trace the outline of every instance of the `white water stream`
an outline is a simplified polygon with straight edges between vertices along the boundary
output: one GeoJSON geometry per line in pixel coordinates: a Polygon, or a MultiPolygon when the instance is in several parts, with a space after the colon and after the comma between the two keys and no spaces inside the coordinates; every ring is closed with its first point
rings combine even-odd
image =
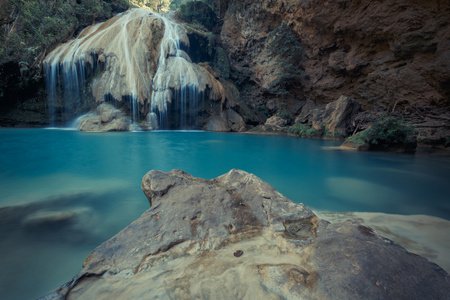
{"type": "Polygon", "coordinates": [[[89,27],[82,31],[77,38],[61,45],[49,54],[44,62],[50,115],[50,123],[53,127],[61,118],[64,122],[71,121],[96,106],[92,99],[97,103],[106,101],[125,110],[134,123],[147,122],[150,128],[168,128],[170,123],[172,128],[183,129],[195,127],[195,116],[199,113],[199,105],[207,93],[209,98],[216,100],[221,98],[224,93],[222,85],[205,69],[193,63],[184,49],[189,48],[189,40],[185,28],[175,22],[173,11],[163,16],[144,9],[132,9],[104,22],[89,27]],[[163,27],[164,33],[161,40],[158,38],[163,27]]]}

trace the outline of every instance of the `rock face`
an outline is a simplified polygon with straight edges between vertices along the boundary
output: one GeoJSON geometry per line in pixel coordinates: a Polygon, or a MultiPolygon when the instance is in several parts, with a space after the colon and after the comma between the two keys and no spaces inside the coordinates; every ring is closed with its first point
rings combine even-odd
{"type": "Polygon", "coordinates": [[[411,299],[448,299],[449,287],[449,275],[436,265],[421,257],[408,252],[400,246],[376,233],[371,229],[355,222],[348,221],[331,224],[316,217],[313,212],[302,204],[295,204],[278,192],[270,185],[252,174],[235,169],[226,174],[211,180],[196,178],[180,170],[174,170],[170,172],[151,171],[143,178],[142,188],[152,207],[138,219],[112,238],[95,249],[88,257],[81,271],[73,280],[42,299],[101,299],[120,298],[149,299],[190,299],[194,298],[223,299],[296,299],[300,298],[315,299],[339,298],[390,299],[404,298],[411,299]]]}
{"type": "Polygon", "coordinates": [[[227,132],[231,131],[238,132],[242,132],[246,130],[246,125],[242,117],[232,109],[228,109],[228,110],[221,112],[219,116],[214,116],[209,119],[204,127],[204,129],[208,131],[221,132],[227,132]]]}
{"type": "Polygon", "coordinates": [[[265,124],[267,126],[283,127],[286,126],[287,122],[286,120],[280,117],[277,116],[273,116],[268,119],[267,120],[265,124]]]}
{"type": "Polygon", "coordinates": [[[330,132],[336,132],[340,134],[345,135],[348,127],[353,116],[358,112],[360,108],[360,104],[354,100],[350,98],[342,95],[339,99],[326,105],[325,110],[325,116],[324,121],[327,127],[330,132]]]}
{"type": "Polygon", "coordinates": [[[252,107],[269,106],[268,102],[278,97],[269,94],[270,83],[276,78],[278,66],[267,46],[269,33],[280,27],[282,23],[287,23],[299,39],[303,51],[301,60],[297,68],[304,71],[304,78],[291,87],[290,94],[277,101],[294,114],[299,113],[293,103],[315,103],[318,108],[333,101],[342,95],[346,95],[359,102],[364,110],[393,111],[414,122],[426,138],[437,139],[449,134],[450,128],[449,122],[450,64],[450,28],[448,20],[450,3],[439,1],[408,1],[404,0],[384,1],[329,1],[325,3],[313,1],[263,0],[232,1],[222,14],[224,21],[220,36],[234,73],[230,76],[238,81],[244,74],[249,80],[242,92],[243,99],[252,107]]]}
{"type": "Polygon", "coordinates": [[[80,124],[78,129],[82,131],[93,132],[123,131],[128,131],[131,127],[131,120],[123,114],[123,112],[117,109],[113,106],[108,104],[101,104],[96,110],[96,115],[90,115],[83,119],[80,124]]]}
{"type": "Polygon", "coordinates": [[[341,95],[338,99],[325,105],[318,104],[312,101],[308,101],[302,108],[300,114],[295,118],[295,123],[306,123],[320,131],[324,125],[329,132],[339,134],[343,136],[350,133],[348,130],[354,117],[359,111],[361,107],[360,103],[347,96],[341,95]]]}

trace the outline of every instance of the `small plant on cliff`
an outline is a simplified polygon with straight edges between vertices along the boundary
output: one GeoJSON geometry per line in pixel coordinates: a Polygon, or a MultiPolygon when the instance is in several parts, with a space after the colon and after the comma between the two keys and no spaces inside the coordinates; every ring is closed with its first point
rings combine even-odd
{"type": "Polygon", "coordinates": [[[289,94],[288,89],[301,79],[304,73],[298,66],[303,52],[300,42],[295,33],[284,21],[279,27],[269,33],[266,42],[267,51],[272,55],[271,59],[276,59],[276,65],[279,69],[276,80],[272,82],[269,87],[272,94],[283,95],[289,94]]]}
{"type": "Polygon", "coordinates": [[[276,115],[281,118],[286,120],[289,124],[291,121],[291,115],[289,111],[290,110],[283,110],[276,115]]]}

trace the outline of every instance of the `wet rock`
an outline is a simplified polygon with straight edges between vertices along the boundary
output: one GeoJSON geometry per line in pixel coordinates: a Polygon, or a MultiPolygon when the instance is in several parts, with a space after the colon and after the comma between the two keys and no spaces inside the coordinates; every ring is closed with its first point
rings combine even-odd
{"type": "Polygon", "coordinates": [[[238,113],[231,109],[228,109],[226,112],[228,123],[231,128],[232,131],[237,132],[241,132],[246,131],[247,126],[246,125],[242,117],[238,113]]]}
{"type": "Polygon", "coordinates": [[[93,132],[122,131],[127,131],[131,129],[131,120],[123,114],[124,113],[113,106],[105,103],[99,106],[96,110],[96,114],[88,116],[82,120],[78,129],[82,131],[93,132]]]}
{"type": "Polygon", "coordinates": [[[205,126],[205,128],[204,129],[208,131],[221,132],[229,132],[230,130],[230,128],[226,119],[222,116],[215,116],[211,117],[205,126]]]}
{"type": "Polygon", "coordinates": [[[223,132],[227,132],[232,131],[237,132],[241,132],[245,131],[247,127],[242,117],[238,113],[231,109],[228,109],[220,114],[219,116],[215,116],[211,117],[204,128],[204,129],[208,131],[223,132]]]}
{"type": "Polygon", "coordinates": [[[424,215],[401,215],[377,213],[339,212],[320,212],[315,211],[316,215],[333,223],[345,221],[350,219],[359,222],[365,226],[369,226],[379,233],[395,242],[400,244],[409,251],[420,255],[437,263],[448,272],[450,271],[450,258],[447,253],[450,253],[450,240],[445,237],[450,229],[450,221],[436,217],[424,215]]]}
{"type": "Polygon", "coordinates": [[[324,299],[336,298],[343,299],[402,299],[446,299],[449,291],[449,275],[437,265],[417,255],[410,253],[397,244],[358,222],[346,221],[331,224],[319,218],[309,209],[302,204],[293,203],[267,183],[250,173],[235,169],[212,180],[196,178],[180,170],[174,170],[170,172],[151,171],[142,179],[142,188],[152,206],[141,217],[112,238],[98,247],[89,255],[81,271],[67,284],[47,295],[42,299],[93,298],[97,299],[124,298],[205,298],[224,299],[251,298],[324,299]]]}
{"type": "Polygon", "coordinates": [[[67,226],[74,222],[76,216],[75,212],[71,211],[38,211],[32,214],[31,214],[24,219],[22,223],[24,226],[31,229],[36,228],[52,227],[56,226],[60,227],[63,226],[67,226]]]}

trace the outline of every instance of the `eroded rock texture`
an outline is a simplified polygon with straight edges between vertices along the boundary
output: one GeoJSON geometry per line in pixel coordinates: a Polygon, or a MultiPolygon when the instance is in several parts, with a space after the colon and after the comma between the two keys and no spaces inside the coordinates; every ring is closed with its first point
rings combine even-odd
{"type": "Polygon", "coordinates": [[[449,275],[435,264],[421,257],[408,252],[400,246],[376,233],[371,229],[355,222],[348,221],[331,224],[316,217],[313,212],[302,204],[295,204],[278,192],[270,185],[252,174],[237,169],[212,180],[199,179],[177,169],[170,172],[151,171],[143,178],[142,188],[152,207],[138,219],[112,238],[98,247],[89,255],[80,273],[70,282],[48,295],[43,299],[109,299],[113,298],[152,299],[190,299],[194,298],[211,299],[354,299],[447,299],[449,290],[449,275]]]}
{"type": "Polygon", "coordinates": [[[231,2],[223,16],[224,21],[220,38],[228,54],[234,72],[232,78],[249,78],[249,83],[242,91],[243,98],[255,107],[269,106],[269,101],[275,97],[295,117],[307,100],[319,106],[334,101],[342,95],[348,96],[359,102],[364,110],[392,112],[407,118],[429,138],[437,140],[448,135],[450,115],[449,109],[450,83],[450,30],[449,21],[450,5],[448,1],[399,0],[391,1],[355,1],[337,0],[324,2],[297,0],[237,0],[231,2]],[[270,94],[270,86],[278,77],[280,65],[268,47],[270,43],[269,34],[280,27],[282,23],[288,24],[300,42],[302,51],[297,54],[300,58],[296,67],[304,72],[304,76],[289,88],[291,95],[276,97],[270,94]]]}

